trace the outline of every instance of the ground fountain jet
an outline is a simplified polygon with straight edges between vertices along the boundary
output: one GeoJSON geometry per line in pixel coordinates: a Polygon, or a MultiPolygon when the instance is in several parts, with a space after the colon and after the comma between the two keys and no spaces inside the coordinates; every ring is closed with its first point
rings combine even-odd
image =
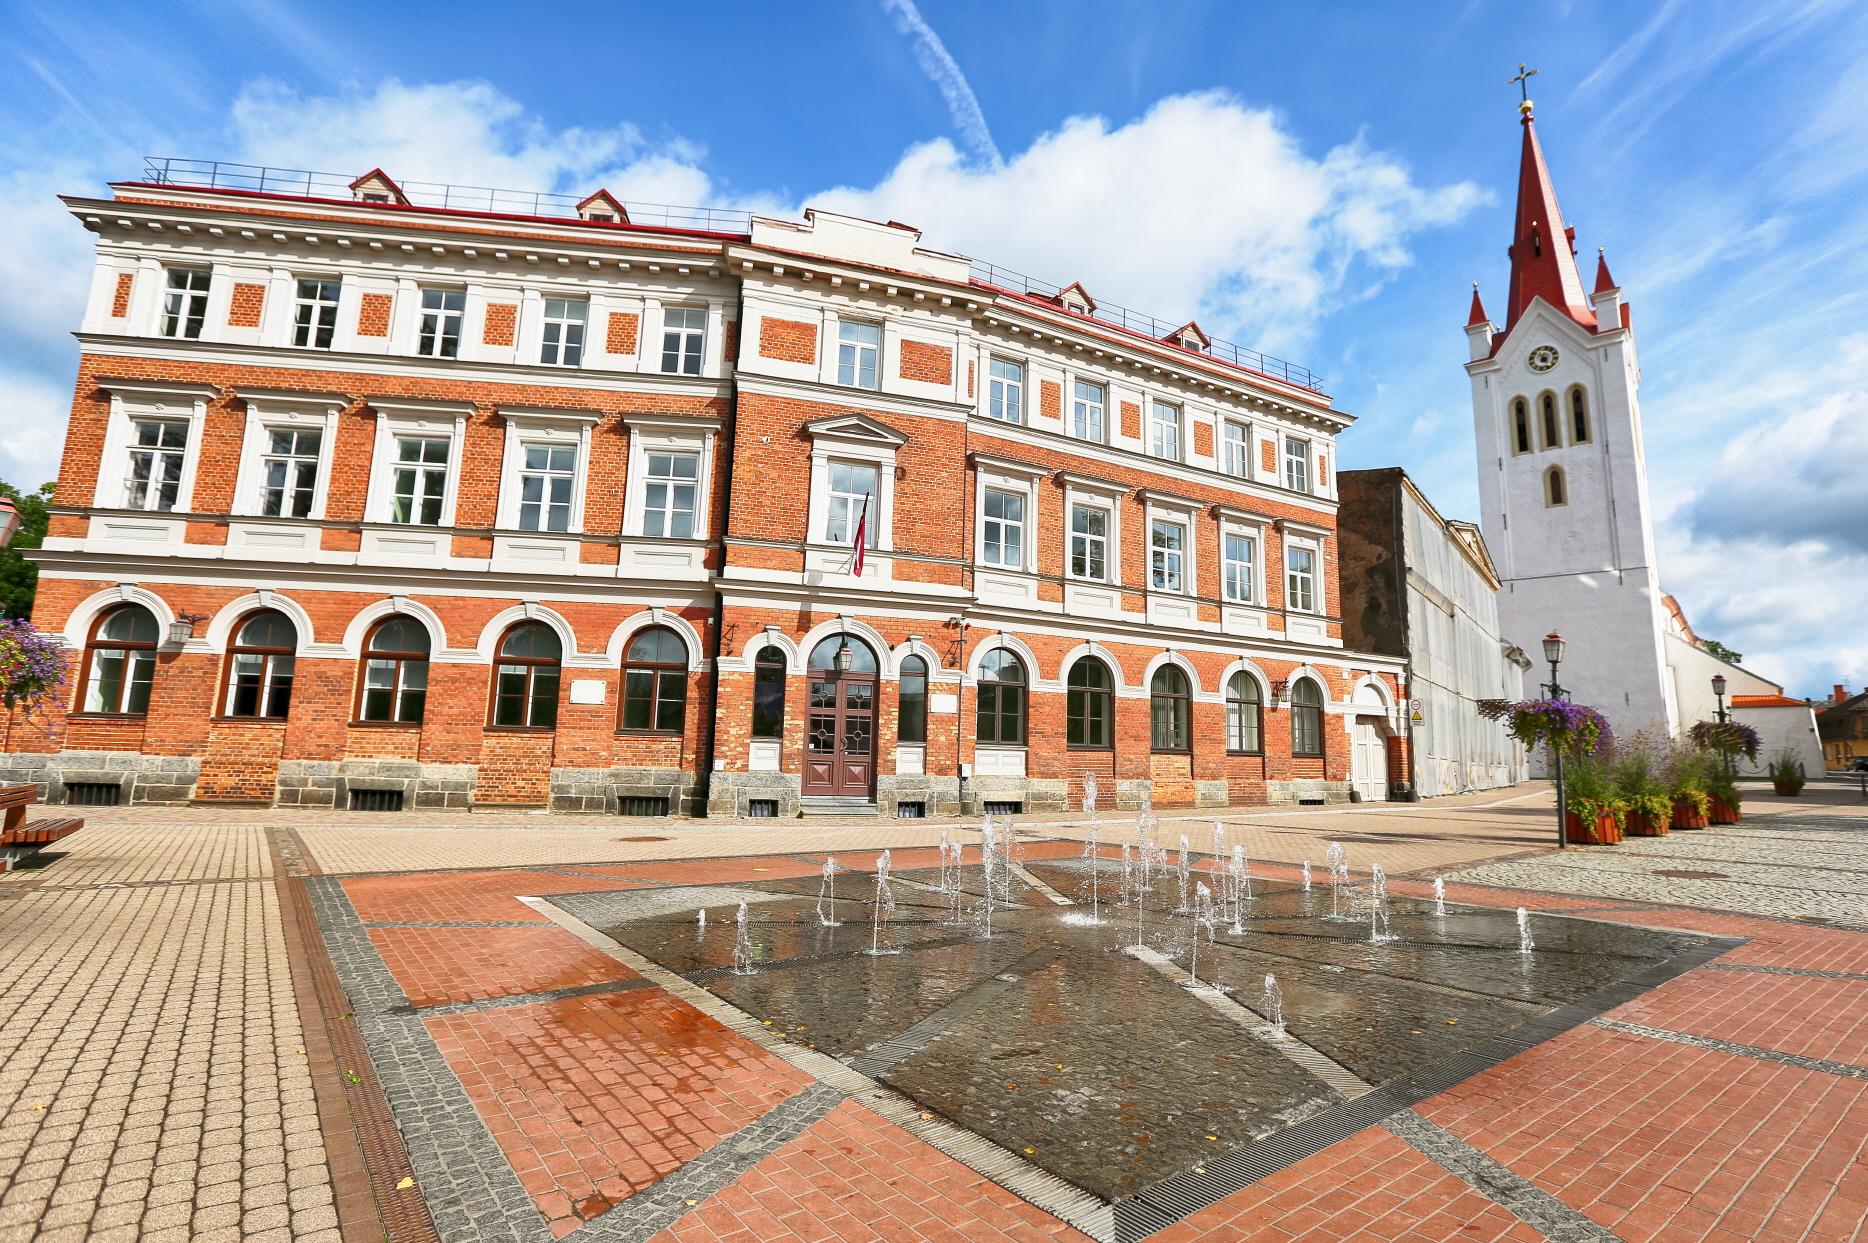
{"type": "Polygon", "coordinates": [[[1310,892],[1312,887],[1310,862],[1307,858],[1302,861],[1302,890],[1306,893],[1310,892]]]}
{"type": "Polygon", "coordinates": [[[1330,919],[1340,921],[1350,917],[1345,907],[1344,896],[1349,884],[1349,873],[1345,851],[1340,843],[1330,842],[1326,857],[1330,878],[1332,905],[1330,919]]]}
{"type": "Polygon", "coordinates": [[[1121,895],[1120,904],[1126,905],[1131,897],[1131,888],[1134,882],[1132,853],[1130,843],[1124,842],[1121,847],[1121,895]]]}
{"type": "Polygon", "coordinates": [[[1446,913],[1445,908],[1445,884],[1443,878],[1436,877],[1433,882],[1433,895],[1436,917],[1444,919],[1446,913]]]}
{"type": "Polygon", "coordinates": [[[1264,978],[1263,999],[1262,1003],[1265,1015],[1269,1021],[1269,1033],[1277,1038],[1282,1038],[1286,1035],[1281,990],[1273,974],[1268,973],[1264,978]]]}
{"type": "Polygon", "coordinates": [[[704,940],[706,929],[706,917],[707,913],[705,907],[698,910],[697,927],[697,940],[704,940]]]}
{"type": "Polygon", "coordinates": [[[833,856],[827,856],[824,864],[817,906],[817,915],[821,926],[831,928],[841,926],[841,921],[836,918],[835,875],[840,869],[833,856]]]}
{"type": "Polygon", "coordinates": [[[750,976],[756,972],[748,928],[748,909],[745,901],[740,901],[736,917],[736,940],[733,953],[733,971],[735,975],[750,976]]]}
{"type": "Polygon", "coordinates": [[[1246,857],[1243,844],[1234,844],[1228,872],[1234,911],[1232,931],[1235,935],[1243,934],[1243,902],[1251,897],[1249,863],[1246,857]]]}
{"type": "Polygon", "coordinates": [[[977,935],[984,939],[990,939],[992,934],[992,911],[996,904],[995,873],[998,860],[998,850],[995,838],[995,827],[989,815],[982,823],[981,855],[984,878],[984,896],[976,911],[975,926],[977,935]]]}
{"type": "Polygon", "coordinates": [[[1197,973],[1197,959],[1198,949],[1203,933],[1209,944],[1213,943],[1217,914],[1211,890],[1204,881],[1196,882],[1191,922],[1188,987],[1197,987],[1200,982],[1197,973]]]}
{"type": "Polygon", "coordinates": [[[899,946],[884,947],[880,938],[880,930],[885,924],[892,925],[895,908],[891,879],[892,860],[890,851],[884,850],[877,861],[875,900],[872,915],[872,946],[869,952],[871,956],[897,954],[901,952],[899,946]]]}
{"type": "Polygon", "coordinates": [[[1092,898],[1091,924],[1100,924],[1100,843],[1098,822],[1096,818],[1097,806],[1098,784],[1093,774],[1084,776],[1084,808],[1090,819],[1089,835],[1084,854],[1090,861],[1092,898]]]}
{"type": "Polygon", "coordinates": [[[1373,863],[1372,867],[1369,899],[1370,911],[1370,930],[1369,943],[1382,944],[1400,940],[1399,936],[1390,931],[1385,873],[1380,863],[1373,863]]]}
{"type": "Polygon", "coordinates": [[[1519,948],[1521,953],[1528,954],[1534,949],[1534,942],[1530,928],[1526,908],[1518,907],[1516,911],[1516,920],[1519,938],[1519,948]]]}
{"type": "Polygon", "coordinates": [[[1190,864],[1189,838],[1184,834],[1179,836],[1179,848],[1176,863],[1178,894],[1179,901],[1174,913],[1187,915],[1191,910],[1189,899],[1190,864]]]}

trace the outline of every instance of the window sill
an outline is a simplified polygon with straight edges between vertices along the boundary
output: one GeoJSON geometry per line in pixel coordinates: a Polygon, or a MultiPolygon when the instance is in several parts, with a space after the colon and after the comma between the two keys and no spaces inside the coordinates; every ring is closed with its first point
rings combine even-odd
{"type": "Polygon", "coordinates": [[[613,731],[613,736],[620,737],[679,739],[685,737],[685,730],[661,730],[627,729],[620,728],[613,731]]]}
{"type": "Polygon", "coordinates": [[[1242,758],[1263,758],[1265,753],[1262,749],[1253,751],[1244,751],[1228,749],[1225,754],[1229,757],[1242,758]]]}
{"type": "Polygon", "coordinates": [[[1161,755],[1176,755],[1189,756],[1193,753],[1191,747],[1178,748],[1156,747],[1151,747],[1150,754],[1161,755]]]}
{"type": "Polygon", "coordinates": [[[483,727],[484,732],[489,733],[533,734],[546,734],[555,733],[555,724],[550,726],[522,726],[489,724],[483,727]]]}
{"type": "Polygon", "coordinates": [[[93,722],[143,722],[147,720],[147,713],[75,712],[71,712],[66,715],[66,721],[93,722]]]}
{"type": "Polygon", "coordinates": [[[1067,744],[1067,751],[1091,752],[1110,753],[1114,751],[1113,745],[1105,744],[1067,744]]]}
{"type": "Polygon", "coordinates": [[[282,725],[288,722],[288,717],[282,716],[250,716],[214,715],[209,718],[210,723],[221,724],[282,725]]]}
{"type": "Polygon", "coordinates": [[[349,728],[422,730],[424,722],[420,721],[382,721],[357,719],[349,722],[349,728]]]}

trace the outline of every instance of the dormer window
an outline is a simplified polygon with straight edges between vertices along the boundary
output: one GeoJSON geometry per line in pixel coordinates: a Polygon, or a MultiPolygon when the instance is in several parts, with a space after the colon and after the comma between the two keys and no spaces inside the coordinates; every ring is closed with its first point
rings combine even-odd
{"type": "Polygon", "coordinates": [[[1210,348],[1211,340],[1193,320],[1165,336],[1164,340],[1195,352],[1204,352],[1210,348]]]}
{"type": "Polygon", "coordinates": [[[1080,283],[1073,282],[1058,293],[1057,301],[1064,309],[1073,313],[1083,315],[1093,314],[1097,304],[1080,283]]]}
{"type": "Polygon", "coordinates": [[[624,205],[606,190],[600,189],[577,204],[576,211],[580,218],[588,222],[610,224],[627,223],[628,217],[624,205]]]}
{"type": "Polygon", "coordinates": [[[362,203],[408,205],[409,200],[398,184],[379,168],[372,170],[350,183],[349,187],[355,200],[362,203]]]}

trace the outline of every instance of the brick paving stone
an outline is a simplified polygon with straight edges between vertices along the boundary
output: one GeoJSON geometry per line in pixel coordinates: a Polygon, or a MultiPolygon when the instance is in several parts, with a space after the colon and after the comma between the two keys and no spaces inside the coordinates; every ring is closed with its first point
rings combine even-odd
{"type": "Polygon", "coordinates": [[[713,1243],[717,1240],[908,1240],[941,1238],[975,1240],[1083,1240],[1084,1236],[853,1101],[845,1101],[797,1137],[771,1153],[739,1179],[653,1238],[656,1243],[713,1243]]]}
{"type": "Polygon", "coordinates": [[[1868,1067],[1868,979],[1852,980],[1751,972],[1698,969],[1680,977],[1605,1015],[1609,1018],[1818,1059],[1868,1067]]]}
{"type": "Polygon", "coordinates": [[[522,928],[372,928],[367,931],[386,965],[416,1007],[581,987],[636,977],[635,973],[554,925],[522,928]]]}
{"type": "Polygon", "coordinates": [[[539,1209],[560,1234],[663,1177],[811,1083],[808,1076],[656,989],[436,1017],[427,1020],[436,1044],[539,1209]]]}
{"type": "Polygon", "coordinates": [[[503,870],[345,879],[343,885],[359,918],[366,924],[420,921],[439,922],[482,922],[491,920],[548,923],[545,917],[516,900],[516,895],[540,896],[607,888],[631,888],[627,883],[533,871],[503,870]]]}
{"type": "Polygon", "coordinates": [[[1868,1082],[1591,1027],[1573,1029],[1416,1106],[1416,1111],[1632,1243],[1650,1239],[1702,1238],[1718,1227],[1749,1237],[1802,1237],[1826,1211],[1843,1177],[1863,1161],[1868,1138],[1868,1082]]]}

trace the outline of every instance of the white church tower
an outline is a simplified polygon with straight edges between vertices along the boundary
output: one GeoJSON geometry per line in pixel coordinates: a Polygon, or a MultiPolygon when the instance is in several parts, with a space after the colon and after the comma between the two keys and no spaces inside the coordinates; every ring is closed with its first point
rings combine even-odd
{"type": "Polygon", "coordinates": [[[1621,736],[1644,728],[1676,732],[1679,723],[1667,661],[1638,402],[1639,371],[1629,310],[1600,257],[1593,292],[1585,296],[1575,259],[1573,235],[1560,214],[1527,99],[1521,104],[1522,151],[1508,300],[1502,330],[1490,323],[1475,286],[1467,328],[1484,537],[1500,573],[1500,632],[1537,659],[1541,637],[1558,630],[1568,642],[1559,678],[1572,700],[1599,708],[1621,736]]]}

